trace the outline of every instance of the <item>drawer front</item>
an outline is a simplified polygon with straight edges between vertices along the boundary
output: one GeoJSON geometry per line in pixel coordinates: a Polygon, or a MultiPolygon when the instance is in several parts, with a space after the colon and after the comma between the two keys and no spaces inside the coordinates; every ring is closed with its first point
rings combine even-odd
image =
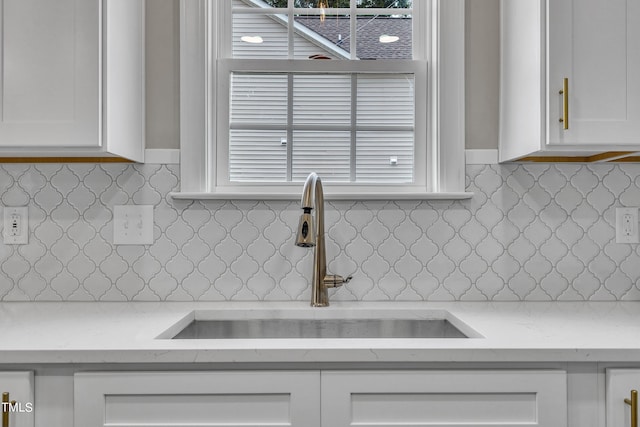
{"type": "Polygon", "coordinates": [[[192,427],[249,427],[266,426],[319,427],[319,372],[142,372],[120,373],[84,373],[75,375],[74,421],[76,426],[91,427],[126,426],[147,427],[171,426],[192,427]]]}
{"type": "Polygon", "coordinates": [[[562,371],[377,371],[363,372],[322,371],[322,427],[344,427],[348,426],[369,427],[379,426],[392,427],[409,426],[416,427],[436,427],[489,426],[512,427],[520,426],[561,427],[567,425],[567,408],[566,373],[562,371]]]}

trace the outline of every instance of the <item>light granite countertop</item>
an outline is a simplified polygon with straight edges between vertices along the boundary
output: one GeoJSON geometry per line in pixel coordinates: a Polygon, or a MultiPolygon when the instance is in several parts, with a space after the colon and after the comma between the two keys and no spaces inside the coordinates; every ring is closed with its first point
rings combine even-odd
{"type": "Polygon", "coordinates": [[[640,362],[640,302],[480,302],[476,303],[396,302],[334,302],[329,308],[310,308],[307,302],[109,303],[15,303],[0,303],[0,364],[45,363],[192,363],[233,362],[262,363],[321,362],[640,362]],[[472,338],[442,339],[305,339],[179,340],[165,339],[195,316],[203,318],[233,319],[274,317],[311,318],[335,317],[418,318],[444,314],[472,338]]]}

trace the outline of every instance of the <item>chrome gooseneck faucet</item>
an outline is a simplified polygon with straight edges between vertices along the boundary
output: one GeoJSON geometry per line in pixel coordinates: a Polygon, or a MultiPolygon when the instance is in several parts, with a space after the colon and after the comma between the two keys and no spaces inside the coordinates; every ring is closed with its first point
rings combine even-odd
{"type": "Polygon", "coordinates": [[[338,287],[351,280],[351,276],[344,278],[338,275],[327,275],[324,221],[324,198],[321,180],[313,171],[308,177],[304,185],[301,201],[303,212],[300,218],[296,239],[296,245],[302,247],[315,247],[313,266],[312,287],[311,306],[316,307],[328,306],[329,302],[327,288],[332,287],[338,287]],[[311,211],[316,208],[315,218],[318,226],[313,228],[313,218],[311,211]]]}

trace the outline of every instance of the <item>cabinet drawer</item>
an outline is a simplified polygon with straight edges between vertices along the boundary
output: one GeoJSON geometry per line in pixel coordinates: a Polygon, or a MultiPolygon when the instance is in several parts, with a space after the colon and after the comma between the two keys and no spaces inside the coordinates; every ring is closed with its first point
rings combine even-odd
{"type": "Polygon", "coordinates": [[[370,427],[377,426],[394,427],[398,426],[429,427],[495,426],[508,427],[523,426],[558,427],[567,426],[567,414],[566,373],[562,371],[374,371],[364,372],[322,371],[322,427],[344,427],[349,426],[370,427]]]}
{"type": "Polygon", "coordinates": [[[319,373],[286,371],[276,372],[238,372],[158,372],[82,373],[74,375],[74,415],[75,425],[84,427],[131,426],[141,427],[178,426],[218,427],[279,426],[319,427],[319,373]]]}

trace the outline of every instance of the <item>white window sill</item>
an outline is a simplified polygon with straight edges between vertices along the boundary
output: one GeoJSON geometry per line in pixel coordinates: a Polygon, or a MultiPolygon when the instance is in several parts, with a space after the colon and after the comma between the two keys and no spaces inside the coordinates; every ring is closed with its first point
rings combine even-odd
{"type": "MultiPolygon", "coordinates": [[[[473,197],[475,193],[469,192],[453,192],[431,193],[418,192],[396,193],[377,193],[373,194],[353,193],[335,193],[333,194],[329,192],[324,195],[326,200],[387,200],[391,201],[396,200],[458,200],[469,199],[473,197]]],[[[168,194],[172,199],[183,200],[300,200],[301,194],[269,192],[250,193],[244,192],[230,193],[180,192],[173,192],[168,194]]]]}

